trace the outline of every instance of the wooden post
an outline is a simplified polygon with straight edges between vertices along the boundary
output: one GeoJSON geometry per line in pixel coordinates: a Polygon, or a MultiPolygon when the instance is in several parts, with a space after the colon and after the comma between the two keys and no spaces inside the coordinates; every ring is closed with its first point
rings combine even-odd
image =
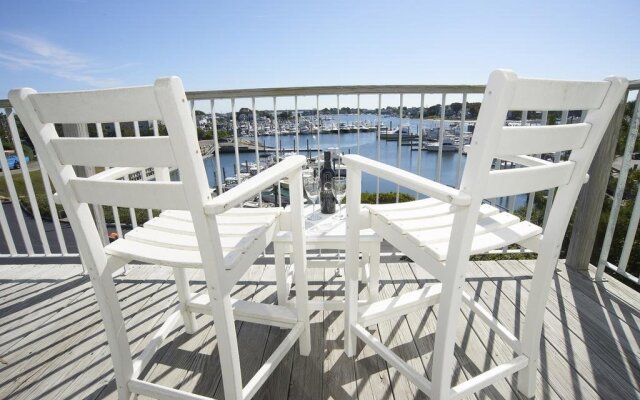
{"type": "Polygon", "coordinates": [[[589,182],[582,187],[577,201],[574,222],[566,258],[566,265],[584,273],[588,273],[591,256],[593,249],[607,186],[609,179],[620,127],[624,113],[625,103],[623,100],[614,114],[595,155],[589,171],[589,182]]]}
{"type": "MultiPolygon", "coordinates": [[[[106,222],[103,206],[93,204],[91,208],[96,225],[102,241],[105,246],[109,244],[108,231],[107,233],[106,222]]],[[[86,124],[62,124],[62,129],[64,137],[89,137],[88,128],[86,124]]],[[[86,166],[82,167],[78,166],[73,166],[77,176],[82,177],[87,177],[95,174],[95,168],[86,166]]]]}

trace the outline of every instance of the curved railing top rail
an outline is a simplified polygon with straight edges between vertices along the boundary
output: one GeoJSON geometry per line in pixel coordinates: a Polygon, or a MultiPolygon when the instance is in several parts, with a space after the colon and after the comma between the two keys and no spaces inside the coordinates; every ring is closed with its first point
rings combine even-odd
{"type": "MultiPolygon", "coordinates": [[[[186,92],[188,100],[201,100],[237,98],[299,96],[328,95],[378,94],[424,94],[476,93],[480,94],[484,92],[485,85],[352,85],[348,86],[318,86],[300,87],[233,89],[223,90],[190,91],[186,92]]],[[[640,90],[640,79],[630,81],[629,90],[640,90]]],[[[0,108],[11,107],[9,99],[0,99],[0,108]]]]}
{"type": "MultiPolygon", "coordinates": [[[[373,94],[424,94],[475,93],[483,94],[485,85],[351,85],[349,86],[320,86],[298,87],[267,88],[231,89],[224,90],[186,91],[188,100],[200,100],[263,97],[334,95],[373,94]]],[[[0,108],[11,107],[10,102],[6,99],[0,99],[0,108]]]]}
{"type": "Polygon", "coordinates": [[[196,91],[187,92],[187,98],[191,100],[207,100],[212,99],[237,98],[299,96],[332,95],[377,94],[412,94],[433,93],[437,94],[450,93],[483,93],[485,85],[354,85],[352,86],[321,86],[299,87],[277,88],[263,88],[228,90],[196,91]]]}

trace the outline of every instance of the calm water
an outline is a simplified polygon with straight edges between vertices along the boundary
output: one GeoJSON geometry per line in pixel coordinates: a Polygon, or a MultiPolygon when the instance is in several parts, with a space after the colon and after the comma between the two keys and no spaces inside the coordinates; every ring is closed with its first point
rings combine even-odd
{"type": "MultiPolygon", "coordinates": [[[[377,159],[379,143],[380,161],[393,166],[398,166],[398,151],[400,147],[400,168],[418,173],[418,158],[421,157],[421,175],[435,180],[437,157],[437,152],[432,152],[411,150],[410,146],[400,146],[395,142],[382,140],[378,142],[376,132],[359,133],[321,134],[319,145],[321,149],[326,150],[330,147],[337,147],[345,154],[359,154],[373,159],[377,159]]],[[[458,153],[443,153],[442,166],[442,182],[448,185],[455,186],[457,182],[458,153]]],[[[306,154],[307,144],[312,150],[312,155],[316,154],[318,135],[299,135],[301,154],[306,154]]],[[[224,169],[227,177],[235,175],[235,154],[221,154],[221,165],[224,169]]],[[[215,173],[215,156],[205,159],[205,163],[210,185],[215,186],[216,182],[215,173]]],[[[293,149],[295,145],[295,135],[279,137],[280,148],[293,149]]],[[[376,192],[376,179],[366,175],[363,179],[363,191],[376,192]]],[[[274,136],[263,136],[258,138],[260,143],[269,146],[275,147],[276,141],[274,136]]],[[[396,191],[396,185],[389,182],[380,181],[380,191],[396,191]]],[[[240,162],[255,162],[255,153],[240,153],[240,162]]],[[[462,167],[467,156],[462,156],[462,167]]]]}
{"type": "MultiPolygon", "coordinates": [[[[399,168],[418,173],[418,159],[421,164],[420,175],[435,180],[436,176],[437,152],[411,150],[411,146],[398,146],[398,142],[377,140],[377,132],[359,133],[321,134],[319,138],[319,145],[321,149],[326,150],[330,147],[337,147],[345,154],[359,154],[374,159],[378,159],[378,146],[380,151],[379,160],[389,165],[398,166],[398,155],[400,159],[399,168]]],[[[456,186],[458,179],[458,164],[463,168],[466,158],[465,154],[460,157],[457,152],[443,152],[442,157],[441,182],[450,186],[456,186]]],[[[307,145],[313,150],[318,148],[318,135],[299,135],[301,154],[307,155],[307,145]]],[[[227,177],[235,175],[235,154],[221,154],[221,164],[227,177]]],[[[215,167],[215,157],[210,157],[204,160],[211,188],[216,186],[215,167]]],[[[363,177],[363,191],[370,192],[376,192],[376,178],[366,174],[363,177]]],[[[280,148],[293,149],[295,145],[295,135],[279,136],[280,148]]],[[[380,180],[380,192],[395,191],[397,187],[395,183],[380,180]]],[[[276,143],[275,136],[262,136],[258,138],[260,144],[275,147],[276,143]]],[[[256,162],[255,153],[240,153],[240,162],[256,162]]],[[[333,116],[332,122],[355,122],[357,118],[353,115],[341,115],[339,120],[333,116]]],[[[414,135],[417,131],[419,120],[415,119],[403,119],[403,124],[409,124],[414,135]]],[[[383,123],[388,127],[390,123],[394,128],[398,126],[399,118],[383,118],[383,123]]],[[[430,128],[439,126],[439,121],[429,120],[423,120],[423,127],[430,128]]],[[[375,124],[376,116],[361,116],[361,121],[367,120],[375,124]]],[[[517,206],[525,205],[526,199],[518,198],[517,206]]],[[[400,188],[401,192],[412,194],[416,193],[405,188],[400,188]]],[[[312,155],[318,154],[314,151],[312,155]]]]}

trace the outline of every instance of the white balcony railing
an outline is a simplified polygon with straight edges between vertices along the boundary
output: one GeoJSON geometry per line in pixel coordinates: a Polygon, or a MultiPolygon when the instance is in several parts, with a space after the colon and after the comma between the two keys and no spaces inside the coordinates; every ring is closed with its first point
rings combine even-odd
{"type": "MultiPolygon", "coordinates": [[[[220,192],[224,190],[225,167],[235,170],[234,175],[241,180],[243,166],[247,169],[250,157],[257,171],[264,167],[263,156],[269,153],[275,161],[284,156],[283,152],[296,152],[310,157],[329,147],[337,147],[339,152],[356,152],[406,169],[453,186],[458,185],[463,166],[465,126],[469,125],[469,97],[475,97],[479,102],[484,89],[483,85],[436,85],[406,86],[341,86],[203,91],[186,93],[192,105],[194,121],[198,124],[200,116],[195,114],[197,109],[213,115],[209,127],[206,122],[201,125],[212,130],[212,140],[202,144],[212,155],[207,160],[211,172],[210,183],[220,192]],[[439,112],[435,119],[427,114],[428,106],[424,101],[435,96],[439,99],[439,112]],[[407,137],[401,133],[393,143],[383,140],[390,133],[389,121],[401,132],[409,125],[407,137]],[[437,152],[422,152],[428,135],[437,135],[437,152]],[[220,124],[227,125],[232,140],[228,143],[220,143],[220,124]],[[456,148],[452,154],[443,153],[446,140],[457,135],[456,148]],[[247,120],[237,120],[238,104],[245,104],[247,120]],[[447,114],[447,108],[451,109],[451,99],[456,99],[460,105],[453,116],[447,114]],[[350,115],[341,114],[341,103],[353,105],[350,115]],[[457,122],[458,130],[448,134],[447,123],[457,122]],[[334,128],[327,125],[327,118],[333,118],[334,128]],[[221,154],[221,148],[227,149],[233,156],[221,154]],[[282,112],[288,112],[290,119],[282,120],[282,112]],[[257,111],[257,102],[268,105],[257,111]],[[397,115],[389,115],[390,103],[397,115]],[[251,151],[250,155],[241,155],[242,149],[251,151]],[[336,110],[334,115],[328,115],[330,107],[336,110]],[[267,129],[272,134],[261,138],[267,129]],[[306,146],[300,143],[304,137],[307,142],[306,146]],[[361,101],[369,106],[361,108],[361,101]],[[323,131],[335,132],[327,136],[323,131]],[[287,105],[278,109],[278,103],[287,105]]],[[[0,221],[3,239],[0,243],[0,257],[20,258],[77,256],[71,232],[56,208],[52,189],[45,171],[36,159],[27,163],[22,147],[16,144],[23,142],[13,110],[7,100],[0,100],[4,113],[0,115],[0,134],[4,132],[3,141],[15,147],[15,156],[0,155],[4,179],[0,186],[7,196],[0,210],[0,221]],[[16,156],[20,172],[11,171],[10,167],[16,156]],[[43,209],[51,210],[50,217],[42,218],[43,209]]],[[[638,130],[639,113],[637,101],[632,115],[628,117],[629,129],[619,134],[627,136],[627,144],[620,163],[618,180],[598,266],[598,279],[607,267],[637,283],[638,277],[627,272],[640,213],[640,191],[636,194],[632,214],[625,227],[627,231],[617,266],[607,261],[618,224],[618,213],[629,201],[624,198],[638,130]]],[[[519,209],[524,218],[545,225],[554,194],[553,189],[544,193],[505,199],[492,199],[491,202],[512,211],[519,209]]],[[[110,230],[122,236],[123,232],[153,215],[151,210],[140,212],[132,209],[125,212],[128,222],[122,223],[120,210],[94,207],[94,212],[106,243],[110,230]],[[107,226],[104,215],[105,211],[112,214],[107,226]]],[[[520,110],[518,124],[545,124],[554,117],[545,112],[520,110]]],[[[404,190],[391,182],[368,181],[377,202],[381,200],[381,191],[395,192],[396,202],[404,190]]],[[[161,121],[151,121],[147,124],[133,121],[133,135],[162,135],[161,121]]],[[[104,135],[103,125],[62,127],[65,135],[104,135]]],[[[566,110],[559,114],[556,123],[579,122],[580,113],[566,110]]],[[[147,170],[133,173],[129,179],[153,179],[153,175],[147,170]]],[[[633,81],[629,89],[631,98],[637,99],[640,81],[633,81]]],[[[505,162],[496,162],[494,168],[514,168],[518,166],[505,162]]],[[[123,135],[120,124],[113,124],[114,136],[123,135]]],[[[282,204],[282,192],[278,191],[272,201],[282,204]]],[[[543,155],[559,162],[563,154],[543,155]]],[[[504,249],[504,253],[520,250],[504,249]]],[[[267,200],[259,197],[260,204],[267,200]]],[[[604,168],[611,169],[611,162],[604,168]]]]}

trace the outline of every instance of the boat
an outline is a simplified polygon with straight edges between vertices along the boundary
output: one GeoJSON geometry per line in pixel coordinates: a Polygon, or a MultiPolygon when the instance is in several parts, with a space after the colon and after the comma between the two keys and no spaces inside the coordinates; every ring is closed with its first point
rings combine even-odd
{"type": "MultiPolygon", "coordinates": [[[[449,136],[444,136],[442,144],[442,152],[458,152],[458,145],[455,139],[449,136]]],[[[423,144],[423,148],[428,151],[438,152],[440,148],[439,142],[435,141],[428,141],[423,144]]]]}

